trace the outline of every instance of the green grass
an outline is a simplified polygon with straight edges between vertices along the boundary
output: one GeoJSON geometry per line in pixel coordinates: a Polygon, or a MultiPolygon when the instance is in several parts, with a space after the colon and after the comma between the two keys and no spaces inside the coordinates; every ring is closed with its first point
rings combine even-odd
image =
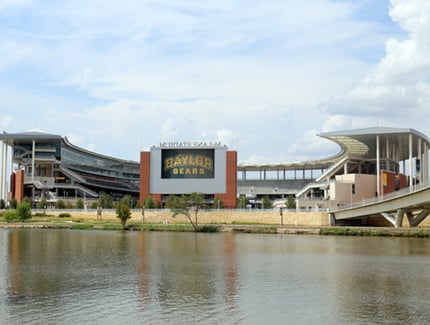
{"type": "Polygon", "coordinates": [[[91,224],[82,223],[78,223],[76,224],[72,224],[71,228],[69,229],[78,230],[87,230],[94,229],[94,226],[91,224]]]}
{"type": "Polygon", "coordinates": [[[245,233],[262,234],[276,234],[278,233],[276,227],[259,227],[255,228],[233,228],[233,232],[245,233]]]}
{"type": "Polygon", "coordinates": [[[393,237],[407,237],[426,238],[430,238],[430,231],[420,230],[419,229],[415,230],[402,231],[390,230],[380,230],[357,228],[359,229],[349,228],[324,228],[320,230],[320,235],[345,236],[370,236],[393,237]]]}

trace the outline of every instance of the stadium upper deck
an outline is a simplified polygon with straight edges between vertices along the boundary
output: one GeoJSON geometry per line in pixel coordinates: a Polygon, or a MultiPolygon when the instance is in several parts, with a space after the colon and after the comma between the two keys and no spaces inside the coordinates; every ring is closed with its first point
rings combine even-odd
{"type": "Polygon", "coordinates": [[[22,170],[24,174],[24,180],[23,195],[32,198],[35,202],[42,197],[47,199],[84,197],[91,198],[97,198],[100,193],[105,193],[118,197],[128,194],[138,198],[139,192],[139,163],[115,158],[95,153],[76,146],[70,143],[67,138],[57,135],[34,132],[26,132],[22,133],[6,133],[0,134],[0,142],[2,140],[1,197],[5,199],[7,172],[7,158],[11,156],[11,164],[9,168],[17,171],[22,170]],[[12,147],[12,152],[8,154],[8,147],[12,147]]]}

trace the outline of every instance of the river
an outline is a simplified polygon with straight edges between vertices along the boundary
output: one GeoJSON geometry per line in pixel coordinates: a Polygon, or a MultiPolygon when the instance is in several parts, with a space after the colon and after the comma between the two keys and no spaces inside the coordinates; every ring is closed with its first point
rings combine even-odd
{"type": "Polygon", "coordinates": [[[0,229],[0,324],[7,324],[426,324],[430,323],[430,240],[409,238],[342,237],[292,235],[242,234],[223,233],[209,234],[196,233],[91,231],[71,230],[16,230],[0,229]]]}

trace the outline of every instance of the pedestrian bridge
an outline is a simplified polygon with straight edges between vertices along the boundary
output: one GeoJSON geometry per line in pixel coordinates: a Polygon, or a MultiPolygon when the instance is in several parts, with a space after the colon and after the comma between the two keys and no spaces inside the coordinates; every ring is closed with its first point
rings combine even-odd
{"type": "Polygon", "coordinates": [[[364,200],[360,202],[356,202],[350,205],[340,207],[329,211],[331,224],[336,224],[337,221],[356,220],[371,217],[382,216],[396,227],[401,227],[405,216],[407,217],[410,227],[417,227],[430,213],[430,184],[423,184],[412,188],[408,188],[382,196],[376,198],[364,200]]]}

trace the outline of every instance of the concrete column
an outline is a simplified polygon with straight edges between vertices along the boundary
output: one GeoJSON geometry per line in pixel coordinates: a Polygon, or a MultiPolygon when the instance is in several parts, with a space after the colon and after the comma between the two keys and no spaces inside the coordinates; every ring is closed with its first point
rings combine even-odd
{"type": "Polygon", "coordinates": [[[381,195],[380,194],[380,140],[379,135],[377,135],[376,138],[376,153],[377,167],[376,165],[377,173],[377,196],[381,195]]]}
{"type": "Polygon", "coordinates": [[[8,186],[7,188],[8,180],[10,183],[10,177],[9,177],[7,172],[8,170],[8,150],[9,146],[6,144],[5,143],[4,154],[4,162],[3,166],[4,170],[4,180],[5,180],[3,184],[3,198],[5,201],[6,203],[8,196],[8,186]]]}
{"type": "Polygon", "coordinates": [[[4,199],[4,192],[3,192],[5,180],[4,169],[5,164],[6,166],[6,161],[4,153],[5,148],[5,144],[2,140],[1,145],[1,157],[0,176],[0,199],[4,199]]]}
{"type": "Polygon", "coordinates": [[[413,141],[412,140],[412,134],[409,134],[409,187],[411,191],[413,188],[413,170],[412,166],[413,164],[412,149],[413,151],[412,145],[413,141]]]}
{"type": "Polygon", "coordinates": [[[419,138],[418,141],[418,159],[420,160],[420,164],[419,179],[420,184],[422,184],[422,170],[423,166],[422,147],[421,138],[419,138]]]}
{"type": "Polygon", "coordinates": [[[32,145],[32,172],[31,176],[32,178],[32,182],[34,182],[35,168],[35,140],[33,140],[32,145]]]}
{"type": "Polygon", "coordinates": [[[426,184],[429,184],[429,151],[429,147],[428,143],[425,143],[424,158],[425,163],[424,164],[424,170],[423,168],[424,174],[424,180],[426,184]]]}
{"type": "Polygon", "coordinates": [[[390,155],[389,144],[389,140],[387,136],[386,141],[385,156],[387,159],[391,159],[390,155]]]}

